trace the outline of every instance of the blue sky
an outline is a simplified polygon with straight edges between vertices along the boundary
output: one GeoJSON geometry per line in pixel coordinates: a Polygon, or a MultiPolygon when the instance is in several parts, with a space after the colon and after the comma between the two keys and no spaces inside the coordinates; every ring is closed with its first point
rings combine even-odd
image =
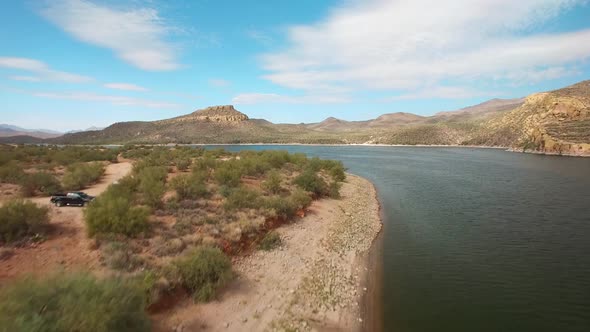
{"type": "Polygon", "coordinates": [[[120,121],[161,119],[188,113],[211,105],[232,104],[251,117],[291,123],[320,121],[329,116],[350,120],[361,120],[392,112],[410,112],[423,115],[460,108],[494,98],[511,98],[557,88],[590,78],[590,5],[587,1],[565,0],[454,0],[444,1],[410,0],[310,0],[288,1],[264,0],[196,0],[192,1],[136,0],[17,0],[0,2],[0,122],[31,128],[45,128],[65,131],[109,124],[120,121]]]}

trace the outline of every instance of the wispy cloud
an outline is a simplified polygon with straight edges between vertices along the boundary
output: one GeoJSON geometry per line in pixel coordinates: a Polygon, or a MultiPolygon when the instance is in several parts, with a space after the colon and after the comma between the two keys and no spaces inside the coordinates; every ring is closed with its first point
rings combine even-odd
{"type": "Polygon", "coordinates": [[[290,96],[268,93],[245,93],[235,96],[232,100],[232,104],[249,104],[276,103],[299,104],[329,104],[346,103],[351,101],[350,97],[344,96],[316,95],[290,96]]]}
{"type": "Polygon", "coordinates": [[[216,87],[227,87],[231,85],[231,82],[227,80],[223,79],[210,79],[209,82],[210,85],[216,87]]]}
{"type": "Polygon", "coordinates": [[[389,102],[403,100],[428,99],[464,99],[468,98],[492,96],[497,97],[504,94],[498,91],[482,91],[470,88],[449,86],[429,86],[418,90],[382,99],[383,102],[389,102]]]}
{"type": "Polygon", "coordinates": [[[257,29],[249,29],[245,31],[246,36],[254,40],[255,41],[260,43],[264,45],[269,45],[273,43],[273,39],[269,34],[257,29]]]}
{"type": "MultiPolygon", "coordinates": [[[[579,0],[458,0],[440,1],[418,0],[351,0],[332,11],[324,20],[311,25],[292,26],[288,31],[288,48],[260,56],[263,66],[269,72],[264,78],[283,86],[310,91],[347,87],[355,89],[402,91],[416,91],[432,85],[445,86],[449,81],[468,82],[475,80],[499,80],[508,84],[543,80],[570,75],[577,64],[590,58],[590,29],[548,34],[537,33],[544,23],[585,1],[579,0]]],[[[461,95],[456,91],[445,91],[446,94],[461,95]]]]}
{"type": "Polygon", "coordinates": [[[10,76],[9,78],[12,80],[19,81],[34,82],[38,82],[42,81],[41,78],[33,76],[10,76]]]}
{"type": "Polygon", "coordinates": [[[10,77],[14,80],[27,81],[57,81],[71,83],[84,83],[94,81],[91,77],[84,76],[52,69],[45,63],[36,59],[13,57],[0,57],[0,67],[25,71],[33,74],[36,76],[16,76],[10,77]]]}
{"type": "Polygon", "coordinates": [[[120,90],[131,91],[136,91],[141,92],[148,91],[148,89],[137,85],[136,84],[126,83],[107,83],[103,85],[103,86],[110,89],[120,90]]]}
{"type": "Polygon", "coordinates": [[[33,92],[32,95],[38,97],[54,99],[59,99],[83,101],[98,102],[107,102],[113,105],[122,106],[135,106],[151,108],[176,108],[181,106],[181,105],[174,103],[137,98],[123,96],[105,95],[86,92],[33,92]]]}
{"type": "Polygon", "coordinates": [[[166,25],[156,9],[148,8],[120,9],[97,4],[84,0],[52,0],[46,2],[46,6],[41,11],[42,15],[65,31],[81,41],[113,50],[123,60],[143,70],[158,71],[174,70],[180,67],[177,58],[177,48],[171,43],[165,40],[173,28],[166,25]]]}

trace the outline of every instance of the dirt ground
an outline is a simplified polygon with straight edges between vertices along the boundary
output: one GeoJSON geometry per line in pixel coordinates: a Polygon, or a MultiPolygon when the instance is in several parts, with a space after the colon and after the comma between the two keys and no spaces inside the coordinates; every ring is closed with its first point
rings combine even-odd
{"type": "MultiPolygon", "coordinates": [[[[30,200],[40,205],[48,206],[50,210],[50,222],[53,230],[47,236],[46,240],[39,243],[13,249],[11,256],[4,260],[0,260],[0,283],[24,275],[37,275],[41,276],[57,270],[75,270],[94,271],[102,269],[99,262],[99,251],[93,248],[92,241],[86,235],[83,219],[83,208],[77,207],[56,207],[50,204],[49,197],[38,197],[30,200]]],[[[89,195],[98,196],[112,183],[127,175],[132,170],[132,164],[128,162],[122,162],[108,165],[105,173],[100,182],[84,190],[89,195]]]]}
{"type": "Polygon", "coordinates": [[[155,315],[156,331],[245,331],[290,330],[349,331],[359,330],[362,322],[360,315],[359,301],[366,288],[361,282],[363,275],[370,272],[365,264],[359,262],[359,257],[364,257],[381,227],[378,203],[373,185],[365,179],[350,175],[343,187],[341,200],[326,199],[314,202],[305,218],[278,229],[283,242],[281,246],[271,251],[256,251],[247,256],[234,259],[234,269],[238,276],[221,294],[218,300],[204,304],[193,304],[189,298],[172,310],[155,315]]]}

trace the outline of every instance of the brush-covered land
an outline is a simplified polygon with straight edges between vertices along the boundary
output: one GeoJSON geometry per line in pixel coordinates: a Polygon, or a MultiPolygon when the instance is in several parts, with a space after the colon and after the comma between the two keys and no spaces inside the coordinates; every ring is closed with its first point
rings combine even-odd
{"type": "Polygon", "coordinates": [[[155,314],[172,310],[182,301],[200,303],[213,300],[236,276],[231,258],[258,250],[272,251],[282,244],[281,234],[274,229],[303,217],[312,202],[321,198],[338,199],[346,176],[342,163],[275,151],[229,153],[223,150],[205,150],[201,148],[128,146],[117,149],[66,147],[1,146],[0,258],[0,326],[7,331],[46,329],[60,331],[146,331],[152,326],[155,314]],[[83,189],[98,197],[84,208],[49,206],[49,196],[52,192],[83,189]],[[33,181],[40,174],[49,180],[33,181]]]}

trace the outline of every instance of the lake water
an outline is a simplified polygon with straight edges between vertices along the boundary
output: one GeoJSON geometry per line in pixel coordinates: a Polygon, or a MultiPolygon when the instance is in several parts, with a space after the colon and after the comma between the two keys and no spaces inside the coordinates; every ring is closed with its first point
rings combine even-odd
{"type": "Polygon", "coordinates": [[[224,146],[227,150],[254,149],[278,149],[306,153],[311,156],[342,160],[350,172],[370,179],[377,187],[384,211],[383,286],[382,292],[384,331],[406,332],[439,331],[517,331],[590,331],[590,158],[576,158],[522,154],[490,149],[394,147],[270,146],[224,146]]]}

